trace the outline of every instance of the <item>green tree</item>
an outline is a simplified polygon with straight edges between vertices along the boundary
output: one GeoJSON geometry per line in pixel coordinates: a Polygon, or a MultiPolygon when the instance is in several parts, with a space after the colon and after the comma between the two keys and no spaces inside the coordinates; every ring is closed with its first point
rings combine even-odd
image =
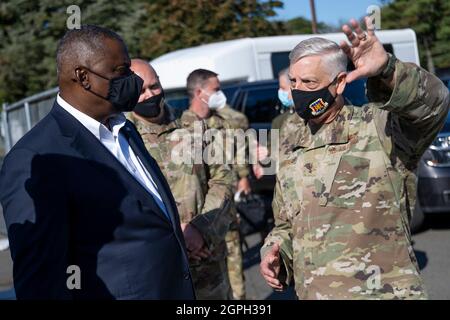
{"type": "Polygon", "coordinates": [[[0,102],[5,101],[11,102],[52,87],[56,86],[56,73],[55,54],[58,41],[66,31],[67,7],[71,5],[78,5],[81,10],[81,24],[95,24],[110,28],[120,34],[128,45],[131,56],[150,59],[173,50],[207,43],[244,37],[265,36],[287,33],[284,22],[269,20],[276,15],[275,9],[283,7],[282,1],[268,0],[138,0],[131,1],[115,0],[42,0],[38,1],[26,0],[8,0],[0,2],[0,102]]]}
{"type": "Polygon", "coordinates": [[[123,36],[126,42],[131,44],[132,48],[136,50],[136,40],[133,36],[134,30],[133,25],[142,10],[138,10],[142,2],[131,2],[119,0],[64,0],[60,1],[46,0],[35,1],[25,0],[10,0],[0,2],[0,101],[12,102],[27,96],[56,86],[56,65],[55,60],[57,43],[66,31],[68,18],[67,7],[74,4],[79,6],[81,10],[81,24],[96,24],[111,28],[123,36]]]}
{"type": "Polygon", "coordinates": [[[419,52],[421,64],[427,67],[428,70],[434,72],[435,67],[441,68],[450,67],[450,1],[446,0],[402,0],[388,1],[384,0],[381,15],[381,27],[384,29],[389,29],[412,28],[416,33],[419,46],[419,52]]]}
{"type": "MultiPolygon", "coordinates": [[[[287,31],[290,34],[308,34],[312,33],[312,29],[311,20],[309,20],[303,17],[298,17],[289,20],[285,22],[287,31]]],[[[318,32],[321,33],[335,32],[337,30],[323,22],[319,22],[317,25],[318,32]]]]}
{"type": "Polygon", "coordinates": [[[177,49],[214,42],[245,37],[267,36],[287,33],[283,22],[272,21],[268,19],[276,15],[275,9],[283,6],[282,1],[240,0],[197,0],[193,1],[177,0],[160,0],[158,1],[150,1],[145,4],[146,17],[145,24],[140,31],[142,43],[142,55],[147,58],[154,58],[160,55],[177,49]]]}

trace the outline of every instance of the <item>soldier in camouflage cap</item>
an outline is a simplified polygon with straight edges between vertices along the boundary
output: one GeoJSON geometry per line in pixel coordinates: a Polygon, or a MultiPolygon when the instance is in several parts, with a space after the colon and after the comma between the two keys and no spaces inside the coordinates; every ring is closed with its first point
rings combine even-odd
{"type": "MultiPolygon", "coordinates": [[[[187,88],[191,101],[191,107],[182,115],[194,117],[205,120],[208,128],[220,130],[225,138],[227,129],[233,130],[241,129],[243,134],[248,128],[248,121],[245,115],[229,107],[226,103],[226,97],[220,89],[220,84],[217,74],[211,71],[203,69],[197,69],[190,73],[187,79],[187,88]]],[[[228,253],[227,260],[228,273],[233,293],[233,298],[237,300],[241,300],[245,299],[245,284],[239,228],[239,219],[235,206],[231,208],[233,219],[226,237],[226,241],[228,253]]],[[[234,183],[237,187],[238,192],[250,193],[249,172],[248,164],[244,163],[239,163],[235,162],[232,166],[235,177],[234,183]]],[[[245,154],[246,150],[246,143],[239,144],[236,150],[236,155],[240,153],[245,154]]]]}
{"type": "Polygon", "coordinates": [[[261,273],[269,285],[279,291],[294,278],[297,295],[300,299],[423,299],[427,296],[412,247],[407,214],[407,192],[405,186],[423,153],[443,126],[449,107],[449,93],[441,81],[416,65],[399,61],[387,54],[376,36],[370,19],[366,17],[367,33],[362,30],[357,21],[351,20],[351,26],[344,25],[343,30],[351,44],[342,41],[340,46],[323,38],[313,38],[300,42],[290,54],[290,78],[296,113],[285,122],[281,129],[281,142],[280,163],[273,203],[276,226],[266,239],[262,252],[261,273]],[[342,96],[345,84],[358,78],[368,78],[367,93],[371,102],[361,108],[345,105],[342,96]],[[347,57],[354,63],[355,70],[346,75],[347,57]]]}
{"type": "Polygon", "coordinates": [[[140,97],[139,102],[133,112],[128,115],[129,120],[135,124],[143,139],[147,149],[157,162],[166,178],[176,202],[190,259],[190,265],[197,299],[218,299],[223,300],[231,298],[231,289],[226,271],[226,248],[225,237],[232,219],[229,208],[232,202],[233,190],[231,186],[233,182],[233,174],[228,166],[219,164],[211,165],[206,165],[201,156],[206,145],[202,142],[203,131],[207,128],[202,121],[197,121],[199,132],[194,132],[195,127],[192,123],[198,119],[184,115],[180,120],[170,121],[168,109],[164,102],[163,92],[155,71],[146,61],[134,59],[130,68],[144,80],[143,91],[140,97]],[[175,157],[180,150],[191,150],[190,161],[180,162],[175,157]],[[198,152],[200,147],[200,161],[196,161],[194,152],[198,152]],[[179,148],[187,141],[190,148],[179,148]],[[185,139],[190,135],[193,139],[185,139]]]}

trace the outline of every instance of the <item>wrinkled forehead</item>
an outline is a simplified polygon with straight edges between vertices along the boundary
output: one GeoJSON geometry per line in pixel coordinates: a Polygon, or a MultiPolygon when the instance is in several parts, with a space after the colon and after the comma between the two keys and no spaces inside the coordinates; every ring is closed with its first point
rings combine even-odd
{"type": "Polygon", "coordinates": [[[313,77],[317,79],[328,78],[330,75],[330,71],[326,64],[326,55],[311,55],[302,58],[290,65],[289,70],[289,76],[292,78],[298,78],[313,77]]]}

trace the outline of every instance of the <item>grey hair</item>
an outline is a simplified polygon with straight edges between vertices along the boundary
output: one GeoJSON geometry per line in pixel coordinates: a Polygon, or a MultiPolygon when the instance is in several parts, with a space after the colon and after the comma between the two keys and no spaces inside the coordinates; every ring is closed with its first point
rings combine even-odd
{"type": "Polygon", "coordinates": [[[346,72],[348,62],[346,54],[343,51],[335,42],[324,38],[314,37],[302,41],[289,53],[290,65],[294,64],[304,57],[313,56],[322,56],[323,61],[326,65],[326,69],[329,70],[330,76],[330,80],[334,79],[340,72],[346,72]]]}

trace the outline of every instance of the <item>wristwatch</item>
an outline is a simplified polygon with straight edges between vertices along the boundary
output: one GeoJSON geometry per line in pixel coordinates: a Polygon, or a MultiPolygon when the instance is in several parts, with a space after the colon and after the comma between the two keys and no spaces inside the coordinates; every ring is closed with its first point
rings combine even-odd
{"type": "Polygon", "coordinates": [[[380,74],[380,77],[384,79],[387,79],[391,77],[395,71],[395,66],[397,59],[395,56],[390,53],[387,53],[388,57],[388,61],[385,67],[380,74]]]}

